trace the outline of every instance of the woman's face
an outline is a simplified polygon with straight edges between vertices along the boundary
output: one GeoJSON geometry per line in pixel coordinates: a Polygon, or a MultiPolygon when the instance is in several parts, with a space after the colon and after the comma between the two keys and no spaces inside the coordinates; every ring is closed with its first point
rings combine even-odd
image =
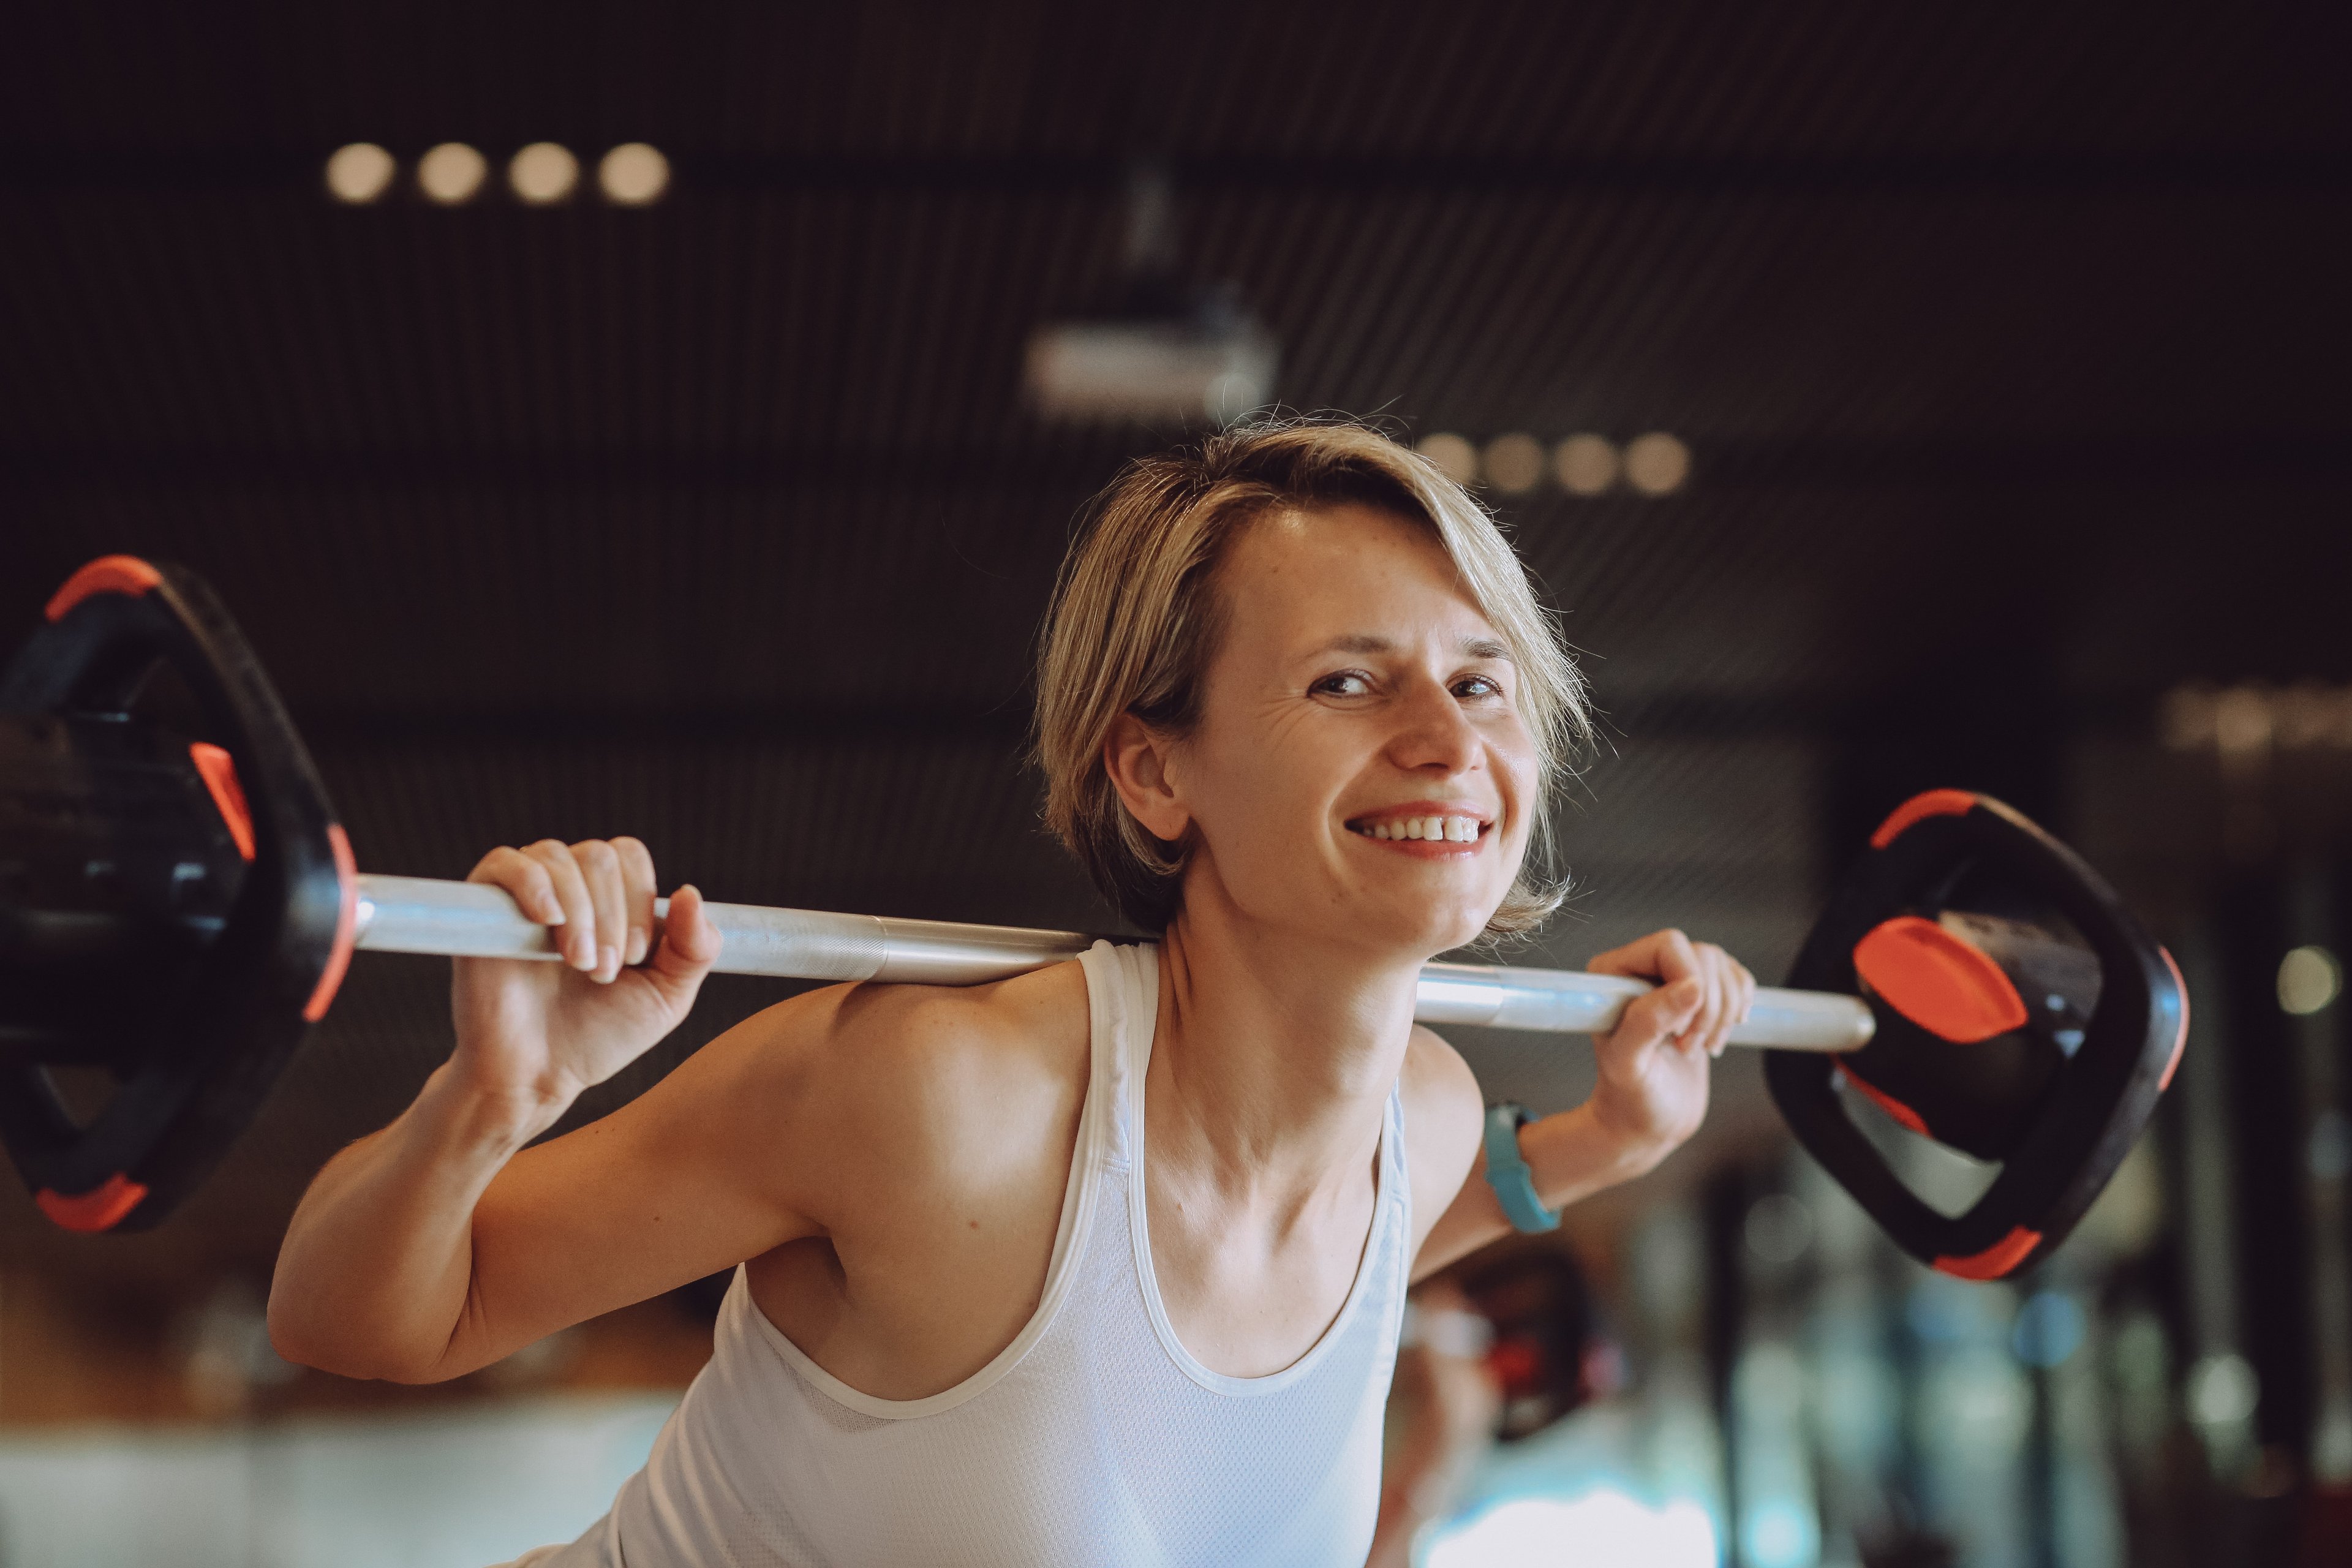
{"type": "Polygon", "coordinates": [[[1227,623],[1205,679],[1199,726],[1165,753],[1168,795],[1199,832],[1185,897],[1222,897],[1254,923],[1292,928],[1311,938],[1422,959],[1476,939],[1518,873],[1536,803],[1537,753],[1517,708],[1518,671],[1428,531],[1372,507],[1345,505],[1262,519],[1234,541],[1217,575],[1227,623]]]}

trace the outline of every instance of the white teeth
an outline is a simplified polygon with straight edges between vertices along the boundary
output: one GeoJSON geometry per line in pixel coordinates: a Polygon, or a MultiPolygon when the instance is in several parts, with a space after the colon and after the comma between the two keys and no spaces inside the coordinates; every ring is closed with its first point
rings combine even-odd
{"type": "Polygon", "coordinates": [[[1452,843],[1475,844],[1479,840],[1482,824],[1474,817],[1429,816],[1371,822],[1359,830],[1365,837],[1385,841],[1399,840],[1441,841],[1452,843]]]}

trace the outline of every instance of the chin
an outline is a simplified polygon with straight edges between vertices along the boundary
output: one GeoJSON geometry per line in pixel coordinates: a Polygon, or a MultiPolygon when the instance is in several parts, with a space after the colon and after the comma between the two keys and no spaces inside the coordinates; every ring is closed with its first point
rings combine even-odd
{"type": "Polygon", "coordinates": [[[1421,947],[1425,956],[1433,958],[1439,954],[1465,947],[1480,940],[1486,935],[1488,915],[1481,915],[1448,928],[1444,932],[1433,932],[1421,947]]]}
{"type": "Polygon", "coordinates": [[[1425,904],[1386,910],[1379,916],[1368,915],[1360,928],[1379,933],[1381,947],[1422,960],[1465,946],[1478,940],[1484,934],[1495,905],[1472,906],[1459,905],[1433,908],[1425,904]]]}
{"type": "Polygon", "coordinates": [[[1488,878],[1460,876],[1463,868],[1452,868],[1454,875],[1369,879],[1342,876],[1323,882],[1325,897],[1301,899],[1300,888],[1315,884],[1312,870],[1286,878],[1271,867],[1253,868],[1254,874],[1240,887],[1227,886],[1234,903],[1268,926],[1289,931],[1311,944],[1337,943],[1417,963],[1479,940],[1509,886],[1484,887],[1488,878]]]}

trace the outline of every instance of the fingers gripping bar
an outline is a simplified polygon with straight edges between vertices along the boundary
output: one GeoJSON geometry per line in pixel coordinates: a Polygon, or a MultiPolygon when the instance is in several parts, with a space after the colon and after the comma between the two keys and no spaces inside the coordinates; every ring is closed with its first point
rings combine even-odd
{"type": "MultiPolygon", "coordinates": [[[[1080,933],[709,902],[705,910],[723,939],[719,972],[820,980],[969,984],[1002,980],[1076,956],[1096,939],[1080,933]]],[[[362,950],[461,956],[558,960],[548,929],[522,913],[503,889],[478,884],[372,874],[360,876],[356,945],[362,950]]],[[[1646,982],[1610,975],[1507,966],[1431,963],[1423,968],[1415,1014],[1421,1022],[1549,1032],[1601,1033],[1614,1027],[1628,1003],[1654,988],[1646,982]]],[[[1855,995],[1759,988],[1747,1019],[1728,1034],[1734,1044],[1828,1052],[1852,1051],[1868,1043],[1875,1028],[1872,1010],[1855,995]]],[[[666,918],[667,900],[658,900],[655,914],[666,918]]]]}

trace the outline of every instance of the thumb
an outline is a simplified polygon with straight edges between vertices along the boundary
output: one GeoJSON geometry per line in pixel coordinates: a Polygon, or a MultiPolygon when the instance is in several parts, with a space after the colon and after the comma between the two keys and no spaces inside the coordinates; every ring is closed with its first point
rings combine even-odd
{"type": "Polygon", "coordinates": [[[719,956],[724,939],[709,916],[700,891],[690,884],[680,887],[671,897],[660,941],[646,966],[667,991],[684,991],[689,997],[719,956]]]}
{"type": "Polygon", "coordinates": [[[1613,1052],[1635,1065],[1658,1045],[1685,1029],[1696,1018],[1705,1001],[1705,986],[1696,977],[1685,977],[1649,992],[1628,1004],[1608,1042],[1613,1052]]]}

